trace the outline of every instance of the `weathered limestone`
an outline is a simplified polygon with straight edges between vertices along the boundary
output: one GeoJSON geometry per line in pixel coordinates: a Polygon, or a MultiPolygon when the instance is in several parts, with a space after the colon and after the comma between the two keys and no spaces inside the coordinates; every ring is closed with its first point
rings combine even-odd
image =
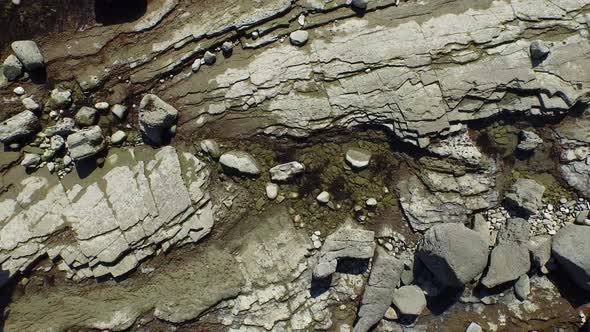
{"type": "Polygon", "coordinates": [[[4,213],[0,219],[0,254],[1,268],[12,276],[19,271],[24,271],[39,257],[46,253],[52,258],[61,256],[70,271],[71,275],[81,279],[106,275],[119,276],[128,272],[148,256],[155,254],[160,247],[166,250],[174,245],[198,241],[210,231],[213,224],[212,209],[206,190],[208,172],[203,163],[188,153],[179,154],[170,146],[154,152],[147,149],[117,150],[106,159],[104,168],[96,170],[87,178],[80,179],[74,174],[68,174],[60,183],[43,169],[29,176],[25,175],[23,167],[11,169],[7,177],[15,185],[12,191],[3,195],[0,204],[4,213]],[[52,241],[53,234],[68,230],[73,231],[73,241],[64,243],[52,241]]]}

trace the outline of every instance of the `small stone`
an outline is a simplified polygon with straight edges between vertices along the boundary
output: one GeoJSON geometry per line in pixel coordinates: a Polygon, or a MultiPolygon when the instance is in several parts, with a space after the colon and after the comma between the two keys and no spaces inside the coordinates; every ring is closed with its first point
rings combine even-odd
{"type": "Polygon", "coordinates": [[[175,136],[177,132],[177,125],[172,125],[169,129],[169,131],[168,131],[171,136],[175,136]]]}
{"type": "Polygon", "coordinates": [[[51,174],[52,173],[55,171],[55,163],[53,162],[48,162],[47,164],[47,168],[51,174]]]}
{"type": "Polygon", "coordinates": [[[376,199],[374,198],[370,198],[366,200],[366,206],[370,208],[376,207],[378,203],[376,199]]]}
{"type": "Polygon", "coordinates": [[[13,91],[16,95],[20,96],[25,94],[26,93],[24,89],[25,88],[18,86],[20,87],[16,87],[13,91]]]}
{"type": "Polygon", "coordinates": [[[465,331],[466,332],[483,332],[483,330],[481,327],[481,326],[474,322],[470,322],[465,331]]]}
{"type": "Polygon", "coordinates": [[[394,308],[390,307],[386,310],[384,317],[385,319],[393,321],[393,320],[397,320],[399,318],[397,314],[397,313],[394,308]]]}
{"type": "Polygon", "coordinates": [[[307,41],[309,36],[308,32],[304,30],[299,30],[292,32],[289,37],[291,44],[295,46],[300,46],[304,45],[307,41]]]}
{"type": "Polygon", "coordinates": [[[84,106],[79,109],[76,114],[75,113],[74,119],[77,125],[81,127],[85,127],[94,125],[97,121],[98,119],[97,109],[89,107],[84,106]]]}
{"type": "Polygon", "coordinates": [[[321,248],[322,244],[321,241],[317,240],[315,241],[313,241],[313,245],[315,249],[317,249],[321,248]]]}
{"type": "Polygon", "coordinates": [[[370,1],[371,0],[352,0],[351,3],[352,6],[358,9],[366,9],[367,6],[370,1]]]}
{"type": "Polygon", "coordinates": [[[67,170],[67,167],[71,165],[72,161],[72,158],[70,156],[66,155],[65,157],[64,155],[63,161],[64,165],[66,168],[67,170]]]}
{"type": "Polygon", "coordinates": [[[519,134],[519,143],[517,146],[518,149],[522,151],[529,152],[534,150],[544,141],[537,134],[531,131],[521,130],[519,134]]]}
{"type": "Polygon", "coordinates": [[[128,135],[124,132],[125,131],[119,130],[117,131],[111,135],[111,142],[112,144],[117,145],[121,144],[126,140],[127,136],[128,135]]]}
{"type": "Polygon", "coordinates": [[[229,41],[226,41],[222,44],[221,49],[224,55],[230,55],[232,51],[233,47],[233,43],[229,41]]]}
{"type": "Polygon", "coordinates": [[[256,161],[249,153],[242,151],[231,151],[221,155],[219,161],[226,171],[232,171],[248,175],[259,175],[261,171],[260,167],[256,161]]]}
{"type": "Polygon", "coordinates": [[[192,72],[195,73],[199,71],[201,64],[202,59],[195,59],[191,67],[192,72]]]}
{"type": "Polygon", "coordinates": [[[116,116],[119,120],[123,120],[125,117],[127,113],[127,107],[123,105],[119,104],[114,104],[111,110],[112,114],[116,116]]]}
{"type": "Polygon", "coordinates": [[[72,101],[72,95],[70,90],[66,90],[59,88],[54,88],[51,93],[49,100],[46,105],[48,107],[52,109],[63,109],[67,108],[71,105],[72,101]]]}
{"type": "Polygon", "coordinates": [[[38,154],[26,153],[21,163],[21,165],[27,168],[33,168],[40,164],[41,160],[41,156],[38,154]]]}
{"type": "Polygon", "coordinates": [[[575,221],[576,224],[584,225],[587,218],[588,218],[589,210],[582,210],[584,211],[580,211],[577,215],[575,221]]]}
{"type": "Polygon", "coordinates": [[[278,165],[273,167],[269,170],[270,176],[272,181],[279,182],[283,182],[293,180],[297,176],[305,171],[305,166],[299,162],[294,161],[287,163],[278,165]]]}
{"type": "Polygon", "coordinates": [[[330,200],[330,195],[328,192],[324,191],[323,191],[316,197],[317,201],[322,204],[327,204],[330,200]]]}
{"type": "Polygon", "coordinates": [[[368,166],[371,158],[371,153],[365,150],[354,148],[352,148],[347,150],[345,158],[348,164],[354,169],[359,170],[364,168],[368,166]]]}
{"type": "Polygon", "coordinates": [[[522,301],[526,300],[527,298],[530,294],[531,289],[529,276],[525,274],[518,279],[514,286],[515,293],[518,298],[522,301]]]}
{"type": "Polygon", "coordinates": [[[72,134],[67,137],[67,147],[70,152],[70,155],[73,160],[81,160],[93,156],[104,149],[105,146],[102,132],[99,126],[93,126],[78,131],[72,134]]]}
{"type": "Polygon", "coordinates": [[[109,106],[109,103],[105,102],[99,102],[95,104],[95,109],[102,111],[104,111],[108,110],[109,106]]]}
{"type": "Polygon", "coordinates": [[[22,103],[27,110],[34,111],[39,109],[40,107],[40,105],[34,101],[31,97],[27,97],[22,100],[22,103]]]}
{"type": "Polygon", "coordinates": [[[55,135],[51,137],[50,142],[50,149],[54,151],[58,151],[62,149],[64,147],[65,143],[65,141],[63,137],[58,135],[55,135]]]}
{"type": "Polygon", "coordinates": [[[17,79],[21,74],[22,76],[23,69],[23,65],[17,57],[13,55],[9,55],[5,60],[2,67],[3,73],[7,80],[9,81],[13,81],[17,79]]]}
{"type": "Polygon", "coordinates": [[[0,123],[0,143],[8,143],[16,141],[27,137],[31,135],[38,129],[39,125],[37,116],[33,112],[29,111],[23,111],[1,122],[0,123]]]}
{"type": "Polygon", "coordinates": [[[203,60],[204,64],[211,65],[215,63],[216,61],[216,55],[213,53],[207,50],[203,57],[203,60]]]}
{"type": "Polygon", "coordinates": [[[277,184],[271,183],[267,183],[265,189],[267,197],[271,200],[277,199],[279,187],[277,184]]]}
{"type": "Polygon", "coordinates": [[[202,152],[208,154],[211,158],[215,160],[219,159],[219,158],[221,154],[221,150],[218,143],[215,140],[211,139],[205,139],[200,142],[200,145],[202,152]]]}

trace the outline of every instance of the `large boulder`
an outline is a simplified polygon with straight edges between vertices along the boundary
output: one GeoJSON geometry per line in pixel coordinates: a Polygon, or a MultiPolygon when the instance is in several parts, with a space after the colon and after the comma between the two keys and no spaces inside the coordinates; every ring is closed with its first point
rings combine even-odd
{"type": "Polygon", "coordinates": [[[17,57],[28,71],[32,71],[40,69],[45,66],[44,58],[40,50],[37,45],[34,41],[27,40],[25,41],[16,41],[11,44],[11,47],[17,57]]]}
{"type": "Polygon", "coordinates": [[[242,151],[229,151],[229,152],[222,154],[219,159],[220,164],[224,167],[224,169],[229,171],[247,175],[253,175],[255,176],[261,174],[261,169],[259,165],[255,159],[249,153],[242,151]]]}
{"type": "Polygon", "coordinates": [[[505,195],[507,201],[514,206],[521,209],[527,213],[532,214],[537,213],[542,205],[542,197],[545,190],[545,187],[533,180],[520,178],[516,181],[505,195]]]}
{"type": "Polygon", "coordinates": [[[573,281],[580,287],[590,292],[590,226],[569,224],[559,230],[553,238],[552,253],[559,263],[566,271],[573,281]]]}
{"type": "Polygon", "coordinates": [[[418,248],[416,255],[433,274],[438,281],[444,285],[457,288],[461,287],[482,273],[486,266],[488,257],[488,244],[478,232],[469,229],[462,224],[447,223],[433,226],[426,232],[423,239],[418,248]]]}
{"type": "Polygon", "coordinates": [[[11,142],[22,139],[29,136],[34,133],[39,127],[38,118],[33,112],[29,111],[24,111],[0,123],[0,143],[6,143],[11,142]]]}
{"type": "Polygon", "coordinates": [[[88,128],[80,130],[68,136],[66,144],[70,153],[70,157],[75,161],[90,157],[98,153],[104,149],[105,145],[104,136],[103,138],[102,132],[99,126],[93,126],[88,128]]]}
{"type": "Polygon", "coordinates": [[[141,100],[139,112],[139,119],[140,129],[151,142],[158,145],[162,144],[169,133],[170,128],[176,123],[178,116],[178,111],[172,106],[168,104],[155,95],[151,94],[146,94],[141,100]]]}
{"type": "Polygon", "coordinates": [[[393,299],[393,293],[400,280],[404,265],[402,261],[389,254],[383,248],[377,248],[368,282],[364,292],[358,314],[358,320],[354,328],[353,332],[366,332],[383,318],[393,299]]]}

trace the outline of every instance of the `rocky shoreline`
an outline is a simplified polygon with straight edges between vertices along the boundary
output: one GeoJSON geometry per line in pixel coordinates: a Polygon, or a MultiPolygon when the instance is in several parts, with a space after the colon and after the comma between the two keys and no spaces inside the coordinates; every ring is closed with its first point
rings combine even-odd
{"type": "MultiPolygon", "coordinates": [[[[0,330],[10,331],[169,331],[497,331],[512,330],[574,331],[588,329],[590,310],[590,145],[589,4],[584,1],[391,1],[387,0],[341,1],[206,1],[160,0],[146,2],[145,14],[92,18],[82,27],[1,45],[0,102],[6,112],[0,113],[0,173],[0,330]]],[[[23,15],[52,5],[11,2],[2,15],[23,15]]]]}

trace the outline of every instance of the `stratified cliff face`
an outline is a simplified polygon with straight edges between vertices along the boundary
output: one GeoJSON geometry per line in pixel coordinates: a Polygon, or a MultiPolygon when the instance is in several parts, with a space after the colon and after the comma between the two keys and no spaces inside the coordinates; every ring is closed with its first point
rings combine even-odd
{"type": "Polygon", "coordinates": [[[402,331],[413,329],[434,331],[577,330],[585,325],[590,287],[590,189],[590,109],[590,0],[461,1],[337,0],[217,0],[50,1],[10,0],[0,5],[0,109],[0,253],[1,331],[123,330],[308,331],[402,331]]]}

